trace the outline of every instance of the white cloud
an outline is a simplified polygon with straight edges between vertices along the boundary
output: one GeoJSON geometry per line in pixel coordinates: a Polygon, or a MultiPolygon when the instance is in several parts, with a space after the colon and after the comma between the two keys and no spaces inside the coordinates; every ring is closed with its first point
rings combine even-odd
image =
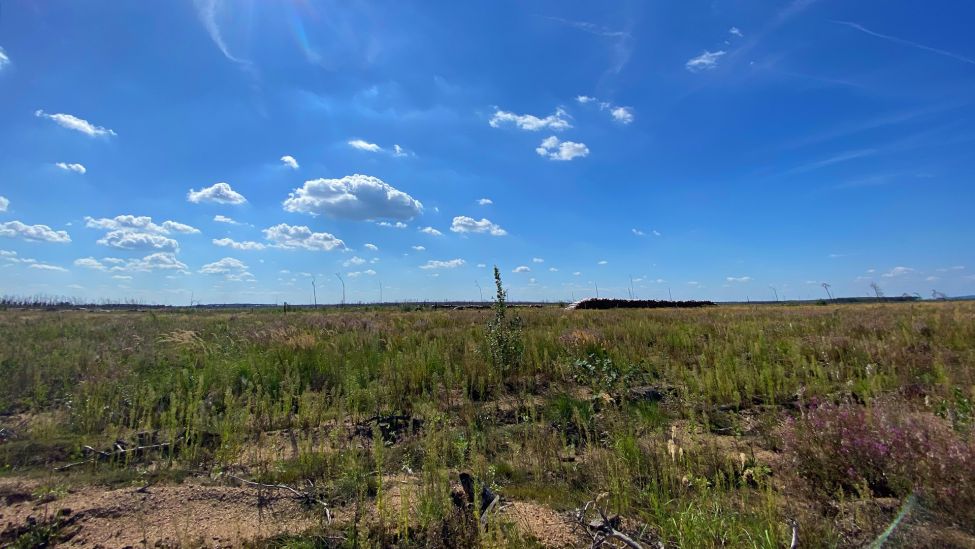
{"type": "Polygon", "coordinates": [[[492,205],[493,203],[492,199],[486,198],[482,198],[478,200],[477,199],[477,204],[483,206],[488,205],[492,205]]]}
{"type": "Polygon", "coordinates": [[[58,113],[56,114],[50,114],[46,113],[42,110],[37,110],[34,114],[38,117],[49,119],[53,121],[62,127],[80,132],[92,137],[113,136],[117,135],[113,130],[97,126],[92,124],[88,121],[69,114],[58,113]]]}
{"type": "Polygon", "coordinates": [[[653,230],[652,233],[653,235],[658,237],[662,236],[660,232],[656,230],[653,230]]]}
{"type": "Polygon", "coordinates": [[[349,146],[359,150],[370,152],[380,152],[384,149],[378,145],[374,143],[370,143],[361,139],[354,139],[347,142],[349,146]]]}
{"type": "Polygon", "coordinates": [[[72,263],[76,266],[82,267],[95,270],[107,270],[106,266],[93,257],[89,257],[85,258],[81,258],[77,259],[72,263]]]}
{"type": "Polygon", "coordinates": [[[174,221],[168,220],[162,223],[163,230],[185,234],[199,234],[200,230],[194,227],[174,221]]]}
{"type": "Polygon", "coordinates": [[[396,157],[405,157],[412,155],[398,144],[394,144],[392,154],[396,157]]]}
{"type": "Polygon", "coordinates": [[[897,277],[909,274],[915,271],[914,269],[909,267],[897,266],[890,271],[886,273],[882,274],[882,277],[890,278],[897,277]]]}
{"type": "Polygon", "coordinates": [[[203,266],[199,272],[205,274],[222,274],[227,280],[234,281],[250,281],[254,279],[253,275],[247,271],[247,265],[237,259],[230,257],[226,257],[214,262],[203,266]]]}
{"type": "Polygon", "coordinates": [[[529,272],[532,270],[527,266],[522,265],[515,268],[512,272],[515,273],[524,273],[529,272]]]}
{"type": "Polygon", "coordinates": [[[611,114],[614,119],[615,120],[623,124],[630,124],[634,119],[632,108],[628,107],[617,107],[611,110],[611,114]]]}
{"type": "Polygon", "coordinates": [[[550,271],[548,272],[558,272],[558,269],[554,267],[550,267],[548,270],[550,271]]]}
{"type": "Polygon", "coordinates": [[[630,230],[632,231],[632,233],[637,236],[645,236],[645,233],[641,230],[634,228],[630,230]]]}
{"type": "Polygon", "coordinates": [[[378,247],[375,245],[371,243],[368,243],[364,244],[364,246],[365,248],[370,250],[373,251],[378,251],[378,247]]]}
{"type": "Polygon", "coordinates": [[[179,247],[178,241],[159,234],[143,232],[137,232],[130,230],[113,230],[105,234],[97,243],[102,245],[120,249],[135,250],[151,250],[149,249],[172,251],[177,251],[179,247]]]}
{"type": "Polygon", "coordinates": [[[229,217],[222,215],[218,214],[214,216],[213,221],[216,222],[234,225],[239,225],[240,223],[229,217]]]}
{"type": "Polygon", "coordinates": [[[418,267],[421,269],[441,269],[456,268],[462,266],[466,263],[465,260],[459,258],[445,261],[437,260],[430,260],[425,264],[418,267]]]}
{"type": "Polygon", "coordinates": [[[28,266],[34,269],[51,271],[64,272],[69,272],[67,269],[60,266],[42,263],[33,263],[28,266]]]}
{"type": "Polygon", "coordinates": [[[479,263],[475,265],[477,266],[475,267],[480,268],[486,268],[487,266],[487,265],[483,263],[479,263]]]}
{"type": "Polygon", "coordinates": [[[292,156],[288,155],[284,155],[279,160],[286,166],[292,169],[297,169],[300,167],[296,159],[292,156]]]}
{"type": "Polygon", "coordinates": [[[409,195],[393,187],[376,177],[356,174],[337,179],[319,179],[306,181],[302,187],[294,190],[284,202],[283,206],[286,211],[306,213],[314,215],[325,214],[332,217],[357,220],[365,220],[385,218],[389,219],[406,220],[411,219],[420,214],[423,208],[422,204],[409,195]]]}
{"type": "Polygon", "coordinates": [[[691,72],[699,72],[707,70],[711,70],[717,67],[720,58],[726,54],[727,52],[720,50],[715,52],[705,51],[700,55],[689,60],[685,65],[686,69],[691,72]]]}
{"type": "Polygon", "coordinates": [[[131,280],[134,278],[130,275],[113,275],[112,278],[118,280],[131,280]]]}
{"type": "Polygon", "coordinates": [[[596,100],[596,98],[589,96],[584,95],[580,95],[576,97],[576,101],[581,104],[586,104],[588,103],[596,100]]]}
{"type": "Polygon", "coordinates": [[[19,221],[12,221],[8,222],[0,223],[0,236],[15,238],[18,237],[28,241],[40,241],[58,243],[68,243],[72,241],[69,235],[66,231],[56,231],[46,225],[27,225],[19,221]]]}
{"type": "Polygon", "coordinates": [[[738,28],[734,26],[730,28],[728,32],[733,36],[738,37],[743,37],[743,33],[738,28]]]}
{"type": "Polygon", "coordinates": [[[355,256],[350,259],[345,261],[341,264],[345,267],[349,267],[353,265],[361,265],[366,263],[366,260],[357,256],[355,256]]]}
{"type": "Polygon", "coordinates": [[[378,226],[389,228],[403,229],[407,228],[408,225],[402,222],[391,223],[386,221],[382,221],[377,223],[378,226]]]}
{"type": "Polygon", "coordinates": [[[9,206],[9,201],[6,197],[0,196],[0,213],[6,212],[9,206]]]}
{"type": "Polygon", "coordinates": [[[578,271],[572,273],[574,277],[575,276],[581,276],[582,273],[578,271]]]}
{"type": "Polygon", "coordinates": [[[356,278],[363,275],[373,276],[377,274],[373,269],[368,269],[364,271],[350,272],[346,275],[351,278],[356,278]]]}
{"type": "Polygon", "coordinates": [[[87,170],[85,166],[79,163],[74,163],[56,162],[55,166],[63,170],[68,171],[72,171],[81,174],[85,174],[87,170]]]}
{"type": "Polygon", "coordinates": [[[488,233],[493,236],[503,236],[508,233],[498,225],[485,218],[483,218],[479,221],[467,216],[458,216],[453,218],[450,231],[458,233],[488,233]]]}
{"type": "Polygon", "coordinates": [[[223,238],[219,239],[213,239],[212,244],[223,247],[229,247],[236,250],[249,251],[258,251],[266,249],[266,245],[262,243],[251,241],[238,241],[228,238],[223,238]]]}
{"type": "Polygon", "coordinates": [[[6,53],[3,48],[0,48],[0,71],[5,67],[11,63],[9,57],[6,53]]]}
{"type": "Polygon", "coordinates": [[[544,263],[544,259],[542,258],[535,257],[531,259],[533,263],[544,263]]]}
{"type": "Polygon", "coordinates": [[[497,110],[488,123],[493,127],[497,128],[507,124],[513,124],[521,129],[529,131],[537,131],[543,129],[560,130],[567,129],[572,127],[570,123],[566,118],[568,115],[564,109],[558,108],[555,113],[544,118],[540,118],[533,115],[519,115],[501,110],[497,110]]]}
{"type": "Polygon", "coordinates": [[[568,161],[578,157],[587,157],[590,151],[584,143],[579,143],[568,141],[560,142],[558,138],[554,136],[550,136],[541,142],[540,146],[536,148],[537,154],[552,160],[568,161]]]}
{"type": "Polygon", "coordinates": [[[306,226],[291,226],[283,223],[278,225],[264,229],[265,238],[280,247],[290,249],[300,248],[310,250],[330,251],[337,248],[345,248],[343,241],[328,233],[314,233],[306,226]]]}
{"type": "Polygon", "coordinates": [[[225,57],[230,60],[236,63],[249,66],[249,61],[243,60],[232,55],[223,39],[221,31],[217,22],[217,12],[220,4],[220,0],[195,0],[194,4],[197,10],[198,16],[206,29],[211,39],[225,57]]]}
{"type": "Polygon", "coordinates": [[[753,279],[752,278],[748,276],[743,276],[739,277],[725,277],[728,282],[740,283],[744,283],[749,282],[753,279]]]}
{"type": "Polygon", "coordinates": [[[442,232],[430,226],[419,229],[420,232],[433,236],[442,236],[442,232]]]}
{"type": "Polygon", "coordinates": [[[931,282],[940,280],[940,277],[934,276],[929,276],[925,278],[925,280],[931,282]]]}
{"type": "Polygon", "coordinates": [[[234,191],[228,183],[224,182],[218,182],[211,186],[198,190],[190,189],[187,195],[188,201],[192,203],[202,203],[207,202],[214,203],[239,205],[247,202],[246,198],[238,192],[234,191]]]}
{"type": "Polygon", "coordinates": [[[959,271],[964,270],[966,266],[959,265],[955,265],[957,266],[953,266],[944,268],[939,268],[935,270],[938,272],[959,271]]]}

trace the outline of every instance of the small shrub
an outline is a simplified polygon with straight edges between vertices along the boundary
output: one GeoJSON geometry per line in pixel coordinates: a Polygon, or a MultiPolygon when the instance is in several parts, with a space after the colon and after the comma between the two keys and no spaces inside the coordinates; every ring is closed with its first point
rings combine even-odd
{"type": "Polygon", "coordinates": [[[494,266],[494,276],[497,292],[494,304],[495,317],[489,324],[487,330],[492,362],[501,379],[505,379],[520,365],[524,351],[524,345],[522,337],[522,321],[517,315],[509,315],[507,311],[507,291],[503,289],[499,268],[494,266]]]}
{"type": "Polygon", "coordinates": [[[863,496],[885,496],[904,497],[913,492],[925,501],[953,516],[975,518],[975,446],[970,435],[966,437],[953,429],[950,423],[932,414],[912,410],[905,404],[887,400],[875,402],[868,408],[854,404],[822,405],[809,410],[803,418],[788,420],[781,431],[784,452],[795,467],[795,472],[817,496],[828,501],[841,493],[863,496]]]}

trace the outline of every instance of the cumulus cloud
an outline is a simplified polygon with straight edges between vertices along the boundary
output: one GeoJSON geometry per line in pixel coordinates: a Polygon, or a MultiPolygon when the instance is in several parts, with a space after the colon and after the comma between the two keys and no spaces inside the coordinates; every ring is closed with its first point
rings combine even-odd
{"type": "Polygon", "coordinates": [[[240,223],[229,217],[222,215],[214,215],[213,221],[216,222],[234,225],[239,225],[240,223]]]}
{"type": "Polygon", "coordinates": [[[512,272],[515,273],[526,273],[531,271],[531,269],[527,266],[522,265],[515,268],[512,272]]]}
{"type": "Polygon", "coordinates": [[[576,101],[581,104],[586,104],[592,102],[596,100],[596,98],[594,97],[584,95],[580,95],[576,97],[576,101]]]}
{"type": "Polygon", "coordinates": [[[174,232],[185,234],[199,234],[200,230],[194,227],[174,221],[168,220],[163,222],[162,226],[164,230],[174,232]]]}
{"type": "Polygon", "coordinates": [[[28,266],[34,269],[51,271],[64,272],[70,272],[65,268],[60,266],[43,263],[33,263],[28,266]]]}
{"type": "Polygon", "coordinates": [[[376,270],[368,269],[363,271],[349,272],[348,271],[347,276],[351,278],[356,278],[363,275],[372,276],[377,275],[376,270]]]}
{"type": "Polygon", "coordinates": [[[645,236],[645,233],[641,230],[634,228],[630,230],[632,231],[632,233],[637,236],[645,236]]]}
{"type": "Polygon", "coordinates": [[[363,244],[365,248],[370,250],[373,251],[378,251],[378,247],[374,244],[370,243],[363,244]]]}
{"type": "Polygon", "coordinates": [[[482,206],[494,204],[492,200],[488,198],[480,198],[482,199],[477,200],[477,204],[482,206]]]}
{"type": "Polygon", "coordinates": [[[421,269],[441,269],[456,268],[462,266],[466,263],[464,259],[456,259],[441,261],[443,260],[430,260],[425,264],[418,267],[421,269]]]}
{"type": "Polygon", "coordinates": [[[292,169],[298,169],[299,165],[296,159],[292,156],[288,155],[283,155],[280,159],[283,165],[292,169]]]}
{"type": "Polygon", "coordinates": [[[187,194],[188,201],[192,203],[213,203],[239,205],[247,202],[246,198],[238,192],[234,191],[230,185],[225,182],[218,182],[211,186],[197,190],[191,189],[187,194]]]}
{"type": "Polygon", "coordinates": [[[609,111],[614,120],[623,124],[630,124],[634,119],[634,115],[631,107],[617,107],[609,111]]]}
{"type": "Polygon", "coordinates": [[[178,260],[173,253],[157,252],[141,258],[126,260],[118,258],[107,257],[100,260],[93,257],[81,258],[74,261],[74,265],[94,270],[115,272],[138,271],[146,272],[156,270],[175,270],[186,271],[187,266],[178,260]]]}
{"type": "Polygon", "coordinates": [[[119,249],[134,250],[146,250],[153,249],[157,250],[176,251],[180,248],[177,241],[160,234],[141,232],[137,232],[129,230],[114,230],[108,232],[100,239],[96,241],[98,244],[119,249]]]}
{"type": "Polygon", "coordinates": [[[153,222],[150,216],[119,215],[113,218],[93,218],[89,216],[85,217],[86,227],[108,231],[97,243],[111,247],[130,250],[161,250],[175,252],[180,247],[177,241],[168,237],[171,233],[192,234],[200,233],[199,229],[182,223],[170,220],[164,221],[161,225],[153,222]]]}
{"type": "Polygon", "coordinates": [[[347,142],[349,146],[359,150],[370,152],[381,152],[382,148],[377,144],[368,142],[364,140],[360,139],[352,139],[347,142]]]}
{"type": "Polygon", "coordinates": [[[226,257],[215,262],[204,265],[199,272],[205,274],[220,275],[224,275],[225,279],[232,281],[239,281],[254,280],[253,275],[247,270],[248,266],[236,258],[226,257]]]}
{"type": "Polygon", "coordinates": [[[733,277],[728,276],[730,277],[726,277],[726,281],[736,283],[744,283],[749,282],[753,279],[749,276],[733,277]]]}
{"type": "Polygon", "coordinates": [[[341,264],[345,267],[349,267],[355,265],[361,265],[366,263],[366,260],[357,256],[355,256],[350,259],[345,261],[341,264]]]}
{"type": "Polygon", "coordinates": [[[9,205],[9,201],[6,197],[0,196],[0,213],[6,212],[8,209],[9,205]]]}
{"type": "Polygon", "coordinates": [[[213,239],[212,244],[223,247],[228,247],[236,250],[247,251],[260,251],[266,249],[266,245],[262,243],[251,241],[236,241],[230,238],[223,238],[219,239],[213,239]]]}
{"type": "Polygon", "coordinates": [[[716,68],[721,57],[725,55],[727,52],[720,50],[715,52],[705,51],[702,54],[687,61],[685,65],[686,69],[691,72],[700,72],[716,68]]]}
{"type": "Polygon", "coordinates": [[[658,231],[656,230],[653,230],[652,233],[654,236],[659,237],[663,235],[658,231]]]}
{"type": "Polygon", "coordinates": [[[286,211],[313,214],[325,214],[331,217],[358,220],[385,219],[404,220],[411,219],[420,214],[423,208],[422,204],[406,193],[395,188],[376,177],[355,174],[338,179],[319,179],[306,181],[302,187],[294,190],[284,202],[283,206],[286,211]]]}
{"type": "Polygon", "coordinates": [[[550,267],[548,270],[550,271],[548,272],[558,272],[558,269],[554,267],[550,267]]]}
{"type": "Polygon", "coordinates": [[[535,257],[531,259],[533,263],[544,263],[544,259],[542,258],[535,257]]]}
{"type": "Polygon", "coordinates": [[[543,129],[560,130],[568,129],[572,127],[569,121],[567,112],[559,107],[554,114],[541,118],[529,114],[520,115],[498,109],[489,121],[490,126],[497,128],[506,125],[513,125],[523,130],[532,131],[538,131],[543,129]]]}
{"type": "Polygon", "coordinates": [[[42,110],[38,110],[34,113],[37,117],[49,119],[53,121],[62,127],[83,133],[91,137],[116,136],[117,134],[112,130],[92,124],[86,120],[82,119],[70,114],[65,114],[61,113],[51,114],[46,113],[42,110]]]}
{"type": "Polygon", "coordinates": [[[552,160],[568,161],[578,157],[587,157],[590,151],[584,143],[579,143],[568,141],[561,142],[556,136],[550,136],[544,140],[536,150],[539,155],[552,160]]]}
{"type": "Polygon", "coordinates": [[[55,166],[63,170],[68,171],[72,171],[81,174],[85,174],[87,170],[85,166],[79,163],[74,163],[56,162],[55,166]]]}
{"type": "Polygon", "coordinates": [[[442,232],[432,227],[429,226],[419,229],[420,232],[433,236],[442,236],[442,232]]]}
{"type": "Polygon", "coordinates": [[[279,247],[289,249],[302,249],[320,251],[330,251],[337,248],[345,248],[344,242],[331,234],[323,232],[317,233],[312,231],[306,226],[293,226],[282,223],[263,230],[266,239],[279,247]]]}
{"type": "Polygon", "coordinates": [[[607,265],[608,263],[608,261],[606,260],[601,260],[596,264],[601,265],[607,265]]]}
{"type": "Polygon", "coordinates": [[[457,233],[487,233],[493,236],[503,236],[508,233],[498,225],[485,218],[483,218],[479,221],[467,216],[458,216],[453,218],[452,224],[450,230],[457,233]]]}
{"type": "Polygon", "coordinates": [[[416,245],[412,246],[412,249],[416,251],[425,251],[426,249],[424,246],[420,245],[416,245]]]}
{"type": "Polygon", "coordinates": [[[909,267],[897,266],[890,270],[889,272],[882,274],[882,277],[891,278],[903,276],[914,272],[914,269],[909,267]]]}
{"type": "Polygon", "coordinates": [[[377,223],[378,226],[389,228],[403,229],[407,228],[407,224],[400,222],[391,223],[386,221],[382,221],[377,223]]]}
{"type": "Polygon", "coordinates": [[[37,242],[67,243],[71,242],[71,238],[67,232],[62,230],[54,230],[48,226],[40,224],[36,225],[28,225],[18,221],[12,221],[8,222],[0,223],[0,236],[15,238],[20,238],[28,241],[37,242]]]}

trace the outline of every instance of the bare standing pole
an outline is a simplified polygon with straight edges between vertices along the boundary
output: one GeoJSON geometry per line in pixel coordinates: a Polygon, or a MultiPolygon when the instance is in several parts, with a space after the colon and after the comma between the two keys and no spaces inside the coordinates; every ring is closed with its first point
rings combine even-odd
{"type": "Polygon", "coordinates": [[[339,273],[335,273],[335,276],[340,280],[342,287],[342,299],[341,303],[343,307],[344,306],[346,301],[344,281],[339,273]]]}
{"type": "Polygon", "coordinates": [[[311,282],[313,289],[313,299],[314,307],[317,308],[317,294],[316,281],[314,277],[313,277],[311,282]]]}

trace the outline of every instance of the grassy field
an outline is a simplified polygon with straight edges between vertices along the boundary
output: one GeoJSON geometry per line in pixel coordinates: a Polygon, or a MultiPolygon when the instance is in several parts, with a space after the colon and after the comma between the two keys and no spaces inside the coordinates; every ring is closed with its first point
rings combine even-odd
{"type": "Polygon", "coordinates": [[[975,546],[975,451],[972,401],[975,396],[975,304],[962,302],[805,306],[723,306],[701,309],[582,311],[508,308],[498,323],[496,310],[416,311],[383,309],[126,312],[0,310],[0,504],[4,504],[0,545],[39,546],[44,543],[167,546],[590,546],[593,542],[583,527],[574,526],[574,510],[593,500],[617,529],[645,547],[788,547],[796,524],[801,547],[867,546],[886,533],[888,546],[975,546]],[[501,497],[480,526],[481,499],[469,505],[458,487],[461,472],[501,497]],[[117,503],[138,497],[146,503],[137,508],[117,503]]]}

